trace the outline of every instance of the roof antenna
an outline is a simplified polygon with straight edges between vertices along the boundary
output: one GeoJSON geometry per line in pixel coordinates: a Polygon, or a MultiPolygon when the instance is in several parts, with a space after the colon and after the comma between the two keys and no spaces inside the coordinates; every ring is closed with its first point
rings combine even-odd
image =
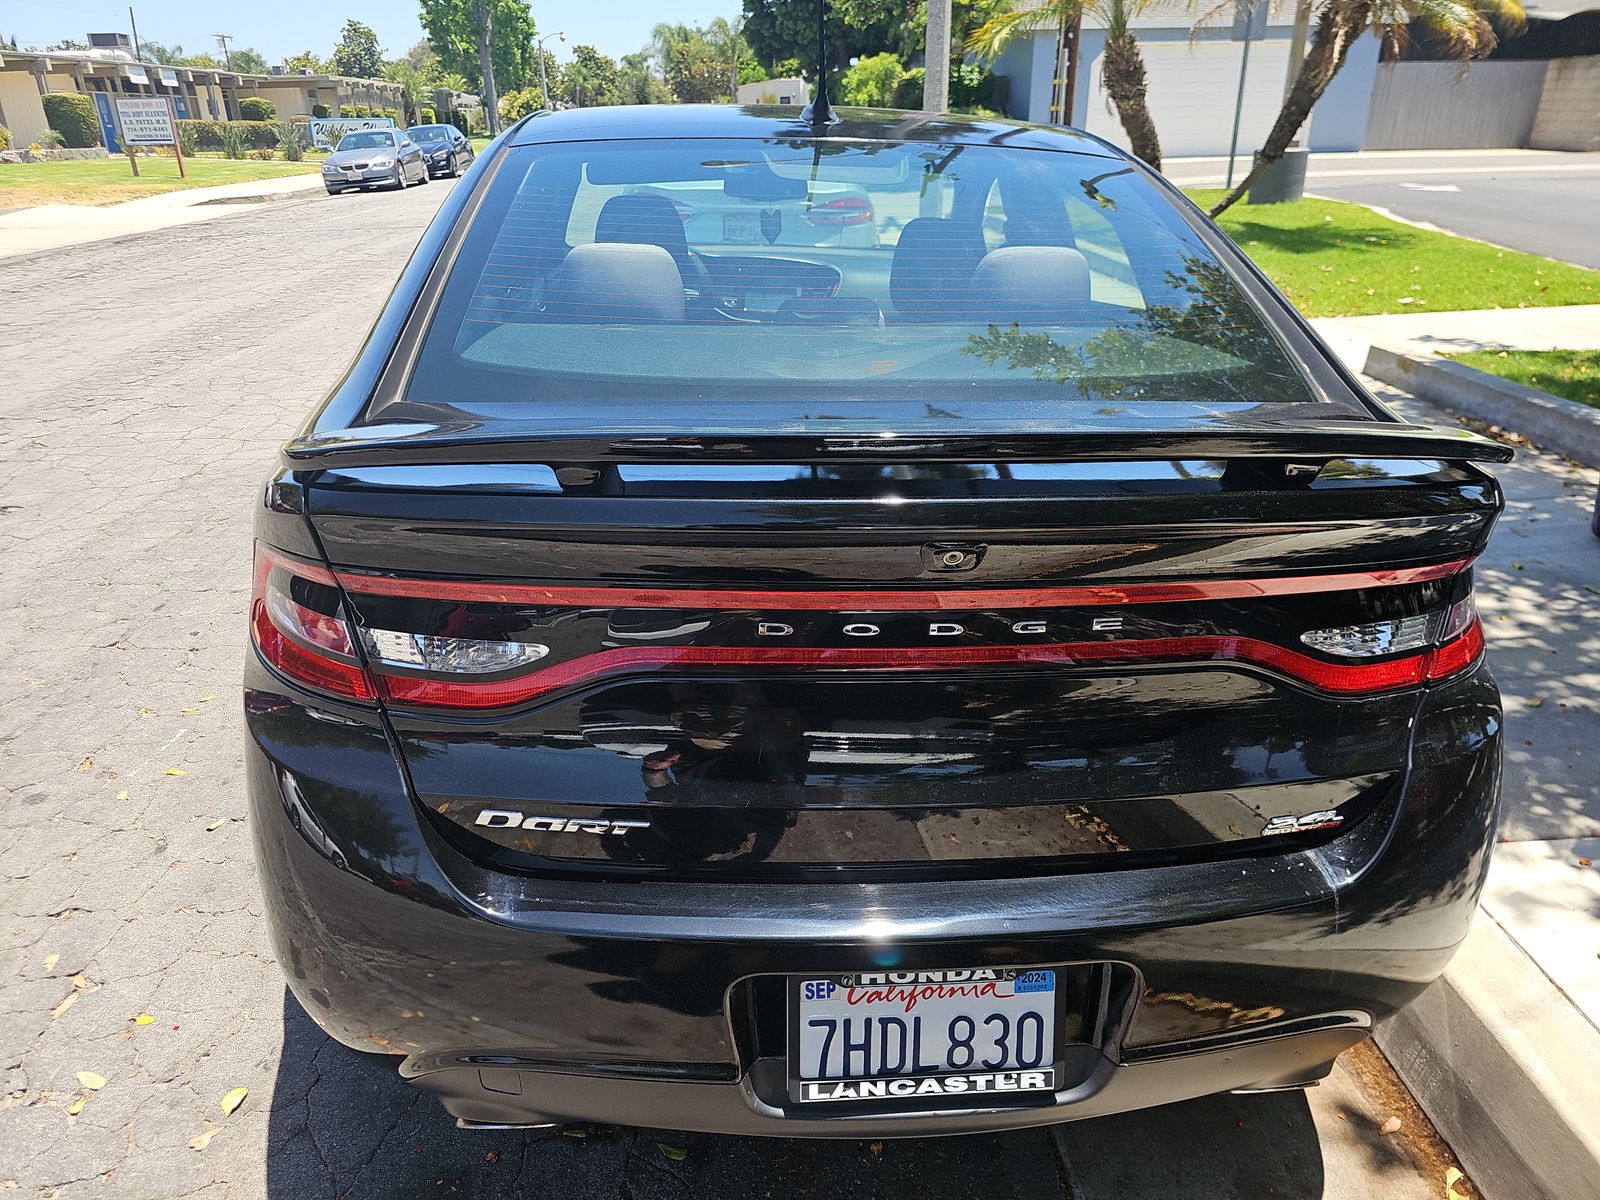
{"type": "Polygon", "coordinates": [[[815,96],[811,103],[806,106],[801,115],[803,120],[815,131],[822,131],[839,120],[830,104],[827,92],[827,58],[825,28],[825,20],[828,10],[828,0],[818,0],[817,31],[817,59],[816,63],[817,77],[815,96]]]}

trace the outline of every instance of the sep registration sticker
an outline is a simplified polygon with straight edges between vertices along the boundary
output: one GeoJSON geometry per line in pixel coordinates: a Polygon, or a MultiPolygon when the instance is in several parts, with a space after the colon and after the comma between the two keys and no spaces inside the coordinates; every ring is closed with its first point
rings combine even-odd
{"type": "Polygon", "coordinates": [[[792,982],[793,1028],[790,1052],[791,1093],[801,1102],[815,1102],[962,1097],[978,1101],[1002,1094],[1051,1093],[1055,1088],[1057,998],[1055,970],[1044,968],[976,968],[795,978],[792,982]]]}

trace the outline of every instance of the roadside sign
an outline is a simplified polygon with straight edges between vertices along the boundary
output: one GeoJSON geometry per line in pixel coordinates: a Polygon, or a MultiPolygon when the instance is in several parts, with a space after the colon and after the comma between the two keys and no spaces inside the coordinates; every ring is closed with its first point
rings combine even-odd
{"type": "Polygon", "coordinates": [[[186,179],[186,169],[177,134],[177,113],[171,97],[117,97],[115,103],[121,143],[128,156],[133,176],[138,177],[137,147],[168,144],[173,147],[180,176],[186,179]]]}
{"type": "Polygon", "coordinates": [[[309,129],[312,146],[319,149],[332,150],[347,132],[377,129],[395,129],[395,122],[390,118],[342,118],[316,118],[309,121],[309,129]]]}
{"type": "Polygon", "coordinates": [[[172,107],[166,97],[116,97],[116,108],[121,127],[121,140],[126,145],[138,146],[151,145],[175,145],[177,139],[172,107]]]}

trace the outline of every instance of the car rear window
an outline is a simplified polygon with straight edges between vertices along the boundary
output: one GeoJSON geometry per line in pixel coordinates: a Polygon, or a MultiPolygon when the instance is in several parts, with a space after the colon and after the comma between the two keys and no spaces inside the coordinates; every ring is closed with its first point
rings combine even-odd
{"type": "Polygon", "coordinates": [[[1213,414],[1322,400],[1236,279],[1160,192],[1124,161],[1080,154],[986,146],[839,140],[689,140],[574,143],[510,148],[449,272],[398,405],[589,429],[680,427],[683,404],[693,404],[697,428],[941,427],[960,422],[1050,424],[1159,406],[1213,414]]]}

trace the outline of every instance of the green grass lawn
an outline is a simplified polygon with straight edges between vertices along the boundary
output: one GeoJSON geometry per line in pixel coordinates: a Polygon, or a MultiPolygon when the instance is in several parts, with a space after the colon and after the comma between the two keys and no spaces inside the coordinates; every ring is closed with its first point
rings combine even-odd
{"type": "Polygon", "coordinates": [[[180,179],[175,157],[143,156],[139,159],[140,178],[133,178],[126,155],[112,158],[0,165],[0,210],[47,204],[105,205],[163,192],[316,172],[319,166],[313,160],[296,163],[247,159],[233,160],[205,156],[186,159],[187,179],[180,179]]]}
{"type": "Polygon", "coordinates": [[[1530,387],[1600,408],[1600,350],[1503,351],[1482,350],[1453,354],[1448,357],[1466,366],[1502,377],[1530,387]]]}
{"type": "MultiPolygon", "coordinates": [[[[1393,221],[1354,203],[1307,199],[1291,203],[1250,206],[1241,201],[1222,215],[1219,224],[1305,315],[1315,317],[1600,303],[1600,273],[1393,221]]],[[[1195,190],[1187,193],[1204,209],[1221,197],[1221,190],[1195,190]]]]}

